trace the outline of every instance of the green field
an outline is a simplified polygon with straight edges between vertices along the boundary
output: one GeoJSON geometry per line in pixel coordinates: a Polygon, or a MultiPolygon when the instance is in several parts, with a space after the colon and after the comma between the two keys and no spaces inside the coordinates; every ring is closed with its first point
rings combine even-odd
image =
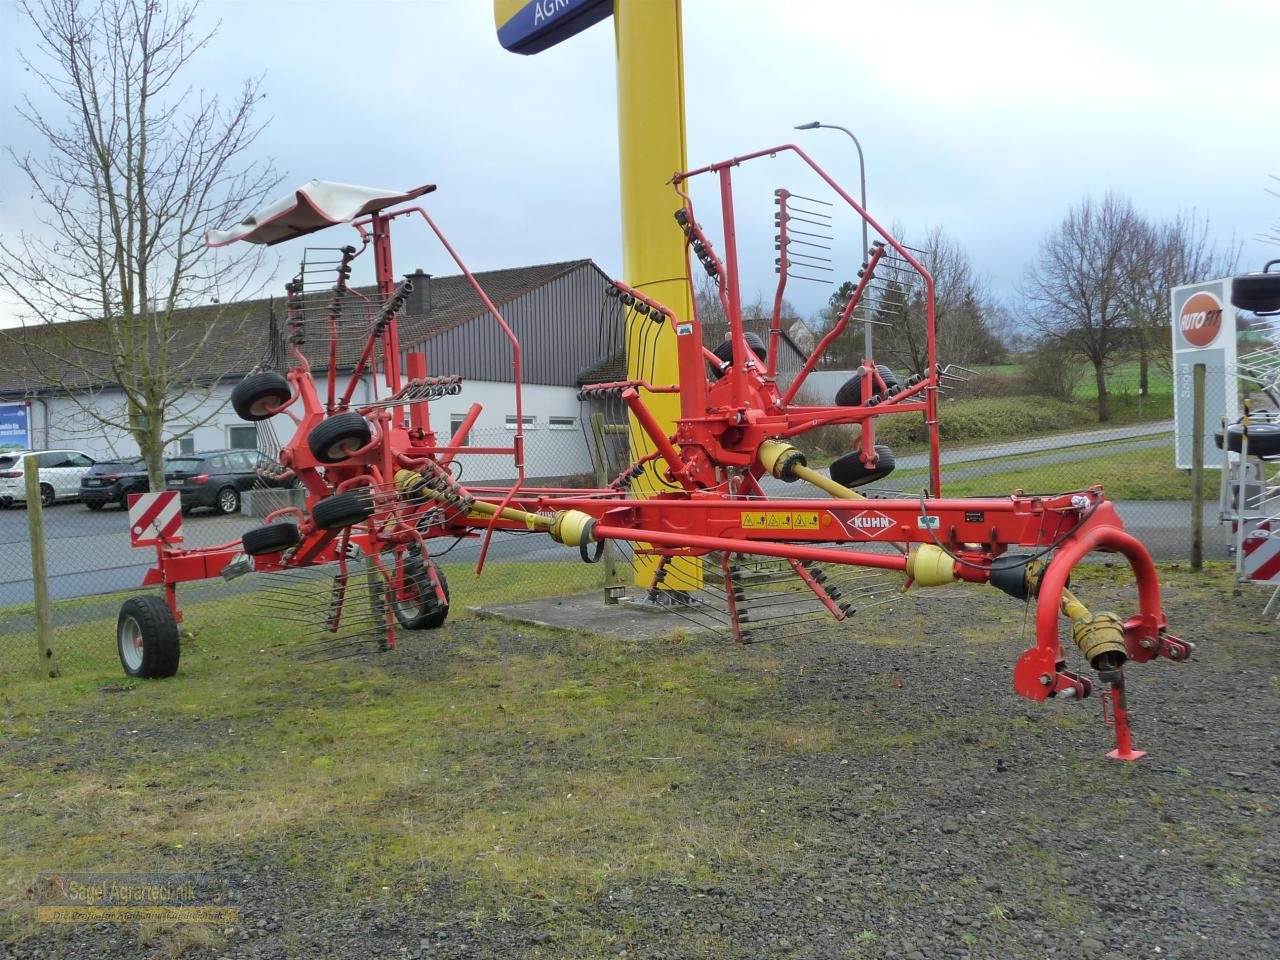
{"type": "MultiPolygon", "coordinates": [[[[961,471],[973,464],[956,464],[943,467],[943,495],[951,497],[1007,494],[1016,489],[1037,493],[1082,489],[1101,483],[1110,499],[1150,501],[1187,501],[1191,494],[1190,476],[1185,472],[1175,469],[1170,448],[1163,446],[1117,452],[1107,452],[1109,445],[1101,444],[1087,449],[1099,451],[1095,456],[1077,461],[1036,464],[1035,460],[1050,460],[1058,451],[1047,451],[1038,455],[1022,455],[1010,459],[1020,465],[1015,468],[983,476],[950,480],[947,474],[961,471]]],[[[895,472],[886,482],[905,489],[928,483],[925,469],[895,472]]],[[[1216,495],[1216,474],[1209,473],[1207,479],[1209,496],[1216,495]]]]}

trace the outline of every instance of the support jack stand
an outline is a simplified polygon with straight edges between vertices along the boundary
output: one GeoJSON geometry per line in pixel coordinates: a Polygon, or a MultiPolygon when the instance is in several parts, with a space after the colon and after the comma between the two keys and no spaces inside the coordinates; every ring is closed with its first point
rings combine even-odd
{"type": "Polygon", "coordinates": [[[1108,758],[1124,761],[1135,761],[1146,756],[1146,751],[1133,749],[1128,712],[1125,703],[1125,683],[1122,671],[1115,670],[1099,673],[1100,680],[1111,685],[1111,689],[1103,692],[1100,697],[1104,724],[1114,727],[1116,744],[1116,749],[1107,753],[1108,758]]]}

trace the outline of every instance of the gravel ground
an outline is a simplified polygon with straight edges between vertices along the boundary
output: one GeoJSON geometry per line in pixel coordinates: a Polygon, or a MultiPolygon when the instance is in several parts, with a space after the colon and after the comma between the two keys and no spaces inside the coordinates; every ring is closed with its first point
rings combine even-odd
{"type": "MultiPolygon", "coordinates": [[[[1194,663],[1137,665],[1128,674],[1136,743],[1152,754],[1136,765],[1107,761],[1108,731],[1099,723],[1097,698],[1080,705],[1025,703],[1009,689],[1013,662],[1022,645],[1023,611],[992,591],[951,589],[906,597],[888,615],[905,624],[922,614],[930,625],[929,648],[909,629],[899,643],[858,643],[856,625],[844,638],[722,649],[737,670],[750,673],[768,661],[783,680],[769,689],[764,705],[770,718],[829,717],[852,734],[834,749],[792,755],[729,753],[698,774],[718,797],[717,814],[747,819],[762,834],[796,838],[783,855],[728,865],[713,883],[649,877],[612,883],[597,900],[513,908],[483,923],[470,920],[464,878],[436,875],[410,900],[336,901],[303,864],[284,865],[269,842],[211,851],[204,869],[243,873],[242,919],[211,945],[188,944],[184,956],[243,960],[302,957],[435,958],[601,956],[644,958],[722,957],[903,958],[1280,958],[1280,833],[1275,822],[1280,779],[1280,635],[1257,617],[1261,595],[1231,596],[1186,585],[1167,590],[1166,608],[1175,632],[1200,644],[1194,663]]],[[[0,949],[0,956],[20,958],[134,958],[182,953],[180,940],[141,944],[137,927],[103,925],[44,931],[0,949]]],[[[555,633],[512,629],[488,652],[496,658],[553,651],[560,641],[555,633]]],[[[461,620],[440,633],[446,658],[493,625],[461,620]]],[[[383,659],[392,674],[431,678],[435,659],[394,654],[383,659]]],[[[1085,592],[1099,605],[1128,609],[1127,589],[1093,584],[1085,592]]],[[[699,640],[645,651],[640,656],[681,657],[703,648],[699,640]]],[[[701,799],[687,811],[691,824],[708,814],[701,799]]],[[[200,738],[201,727],[175,727],[173,736],[200,738]]]]}

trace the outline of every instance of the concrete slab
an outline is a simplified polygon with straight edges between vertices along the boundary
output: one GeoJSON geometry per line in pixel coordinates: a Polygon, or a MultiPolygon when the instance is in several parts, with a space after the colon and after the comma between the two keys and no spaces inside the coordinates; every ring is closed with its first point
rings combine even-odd
{"type": "MultiPolygon", "coordinates": [[[[511,604],[467,607],[468,612],[476,616],[519,624],[597,634],[628,639],[645,640],[663,638],[676,629],[689,629],[689,621],[671,612],[641,609],[624,603],[606,604],[600,590],[588,594],[540,599],[511,604]]],[[[635,591],[631,596],[639,597],[642,593],[635,591]]]]}

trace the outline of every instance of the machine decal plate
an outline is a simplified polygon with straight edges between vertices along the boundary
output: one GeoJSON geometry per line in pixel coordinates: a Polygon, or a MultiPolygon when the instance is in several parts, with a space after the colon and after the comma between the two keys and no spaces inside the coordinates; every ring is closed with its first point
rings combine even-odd
{"type": "Polygon", "coordinates": [[[740,526],[744,529],[807,530],[817,530],[819,526],[819,512],[755,511],[744,511],[740,519],[740,526]]]}

